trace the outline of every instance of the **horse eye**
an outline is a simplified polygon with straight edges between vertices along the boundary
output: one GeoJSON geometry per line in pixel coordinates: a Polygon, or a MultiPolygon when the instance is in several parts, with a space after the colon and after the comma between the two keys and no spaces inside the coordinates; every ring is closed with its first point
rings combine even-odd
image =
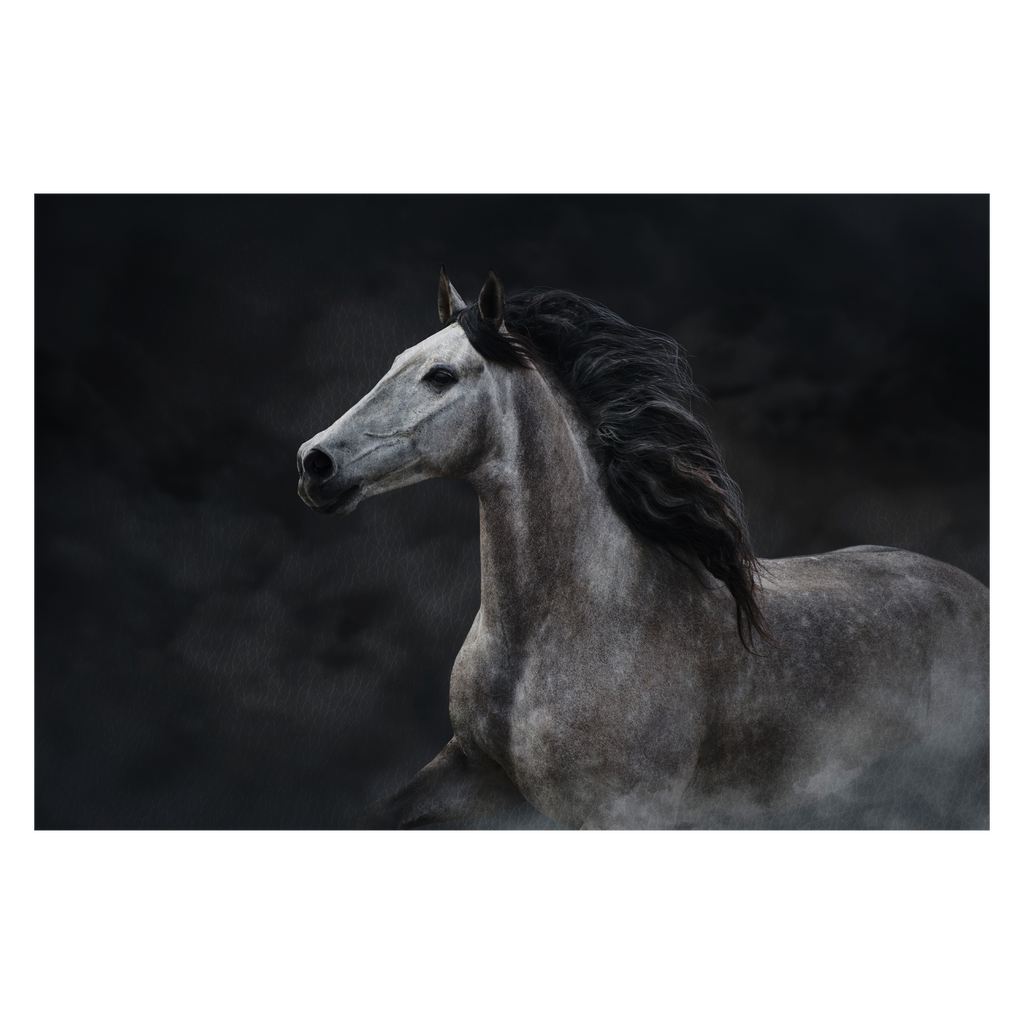
{"type": "Polygon", "coordinates": [[[423,379],[441,385],[451,384],[457,380],[455,373],[447,367],[440,366],[432,369],[423,379]]]}

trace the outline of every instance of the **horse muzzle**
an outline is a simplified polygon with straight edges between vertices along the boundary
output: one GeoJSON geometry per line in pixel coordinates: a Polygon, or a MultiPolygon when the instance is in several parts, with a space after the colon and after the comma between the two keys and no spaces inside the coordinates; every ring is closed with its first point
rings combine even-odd
{"type": "Polygon", "coordinates": [[[299,471],[298,494],[306,504],[316,512],[326,515],[343,515],[353,510],[358,503],[361,481],[348,477],[339,467],[335,458],[318,446],[304,451],[300,449],[298,459],[299,471]]]}

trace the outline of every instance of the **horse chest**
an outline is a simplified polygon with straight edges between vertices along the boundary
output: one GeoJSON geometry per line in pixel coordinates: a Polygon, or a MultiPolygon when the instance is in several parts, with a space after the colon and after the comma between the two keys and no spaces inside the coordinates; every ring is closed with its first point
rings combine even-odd
{"type": "Polygon", "coordinates": [[[511,659],[499,646],[476,642],[460,655],[452,675],[451,713],[454,730],[464,746],[476,747],[503,766],[525,797],[540,809],[562,821],[585,820],[595,806],[667,773],[674,778],[691,770],[696,756],[697,731],[693,701],[684,699],[687,688],[677,677],[660,689],[656,666],[639,664],[629,656],[614,657],[606,650],[596,660],[568,647],[555,657],[556,645],[540,645],[511,659]],[[638,691],[636,678],[648,679],[649,685],[638,691]]]}
{"type": "Polygon", "coordinates": [[[449,708],[454,731],[464,748],[477,748],[503,765],[507,763],[510,711],[514,697],[515,679],[510,667],[493,644],[472,633],[457,658],[451,674],[449,708]]]}

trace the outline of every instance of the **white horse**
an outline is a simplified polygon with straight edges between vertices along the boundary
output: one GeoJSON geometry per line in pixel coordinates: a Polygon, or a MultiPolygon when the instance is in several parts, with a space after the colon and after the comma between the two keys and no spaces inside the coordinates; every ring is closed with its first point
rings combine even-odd
{"type": "Polygon", "coordinates": [[[719,827],[749,823],[830,794],[886,754],[924,737],[943,751],[959,752],[987,743],[988,590],[967,573],[920,555],[885,547],[857,547],[814,556],[758,562],[750,551],[738,497],[707,430],[688,412],[693,385],[673,340],[627,324],[599,305],[566,292],[534,289],[506,301],[493,271],[473,306],[463,302],[442,272],[438,303],[443,329],[401,354],[370,394],[298,450],[299,496],[319,513],[346,516],[365,498],[433,477],[461,477],[473,484],[480,501],[481,606],[450,675],[451,742],[399,792],[363,811],[362,825],[400,828],[501,812],[527,801],[552,818],[572,827],[719,827]]]}

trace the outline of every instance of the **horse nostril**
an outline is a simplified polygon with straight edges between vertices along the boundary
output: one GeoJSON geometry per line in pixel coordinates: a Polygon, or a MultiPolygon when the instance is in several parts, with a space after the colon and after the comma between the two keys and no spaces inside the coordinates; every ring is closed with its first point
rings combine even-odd
{"type": "Polygon", "coordinates": [[[324,453],[318,449],[314,449],[304,458],[303,465],[307,473],[319,477],[326,476],[331,470],[333,465],[331,459],[324,453]]]}

